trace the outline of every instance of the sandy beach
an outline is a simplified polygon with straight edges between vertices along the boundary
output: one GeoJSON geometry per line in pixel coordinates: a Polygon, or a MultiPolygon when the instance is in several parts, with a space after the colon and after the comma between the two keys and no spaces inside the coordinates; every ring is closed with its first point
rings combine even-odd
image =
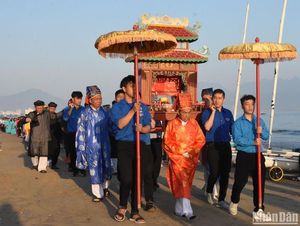
{"type": "MultiPolygon", "coordinates": [[[[0,226],[59,226],[70,225],[74,226],[85,225],[131,225],[135,224],[127,220],[122,223],[115,222],[112,217],[115,212],[118,202],[118,182],[115,177],[112,179],[110,188],[112,192],[112,196],[108,198],[101,203],[93,203],[91,200],[91,194],[89,181],[89,177],[72,177],[71,173],[67,171],[67,167],[60,158],[58,165],[60,170],[56,171],[49,169],[47,174],[43,174],[31,169],[31,163],[20,138],[2,133],[0,133],[1,150],[0,153],[0,226]]],[[[142,210],[140,212],[145,218],[148,225],[251,225],[253,205],[252,200],[252,181],[250,179],[242,194],[239,209],[239,213],[235,218],[225,211],[212,206],[208,205],[201,189],[204,185],[203,174],[201,167],[197,170],[194,181],[192,193],[192,205],[197,218],[192,221],[188,221],[173,214],[175,202],[167,186],[165,176],[165,167],[163,167],[159,178],[160,188],[155,194],[155,199],[158,210],[153,213],[149,213],[142,210]]],[[[290,212],[299,213],[300,207],[300,182],[288,180],[284,180],[277,183],[267,180],[266,184],[265,199],[266,212],[276,213],[281,212],[290,212]]],[[[228,202],[230,199],[234,169],[233,167],[230,176],[229,188],[226,199],[228,202]]],[[[61,157],[65,154],[61,152],[61,157]]]]}

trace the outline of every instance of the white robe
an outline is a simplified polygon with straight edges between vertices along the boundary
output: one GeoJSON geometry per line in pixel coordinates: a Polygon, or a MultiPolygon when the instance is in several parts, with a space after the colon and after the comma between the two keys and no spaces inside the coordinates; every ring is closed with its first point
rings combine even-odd
{"type": "Polygon", "coordinates": [[[32,163],[34,167],[38,167],[38,170],[39,172],[43,170],[46,170],[48,163],[48,157],[43,157],[33,156],[35,157],[31,157],[32,163]]]}
{"type": "Polygon", "coordinates": [[[193,211],[191,205],[190,200],[186,198],[178,198],[180,199],[176,199],[175,210],[175,214],[179,216],[187,216],[185,217],[189,218],[193,216],[193,211]]]}

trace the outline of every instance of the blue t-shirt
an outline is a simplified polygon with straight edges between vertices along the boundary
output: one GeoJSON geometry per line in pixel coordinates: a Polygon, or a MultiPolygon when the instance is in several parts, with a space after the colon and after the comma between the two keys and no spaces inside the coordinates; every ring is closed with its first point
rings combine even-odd
{"type": "MultiPolygon", "coordinates": [[[[122,129],[121,130],[118,126],[119,120],[129,113],[128,112],[132,109],[134,103],[129,104],[126,100],[122,99],[119,103],[114,104],[111,110],[111,115],[110,113],[113,128],[112,129],[113,132],[115,136],[115,139],[121,141],[135,141],[136,139],[136,116],[134,115],[127,125],[122,129]]],[[[140,108],[140,123],[141,123],[143,127],[148,125],[151,126],[151,116],[149,112],[148,108],[145,104],[141,103],[140,108]]],[[[150,145],[150,133],[140,133],[140,140],[144,142],[145,142],[146,145],[150,145]]]]}
{"type": "MultiPolygon", "coordinates": [[[[237,150],[249,153],[256,153],[257,149],[255,143],[254,145],[254,141],[256,137],[256,116],[253,116],[253,117],[252,121],[250,121],[243,115],[234,122],[233,127],[233,140],[236,145],[237,150]]],[[[261,122],[262,131],[261,138],[266,141],[269,137],[269,132],[263,120],[261,119],[260,123],[261,122]]]]}
{"type": "MultiPolygon", "coordinates": [[[[113,108],[109,109],[108,113],[109,117],[109,135],[113,137],[115,137],[115,136],[117,132],[118,128],[116,125],[115,127],[112,121],[112,109],[113,108]]],[[[113,105],[115,105],[114,103],[113,105]]]]}
{"type": "MultiPolygon", "coordinates": [[[[234,121],[233,116],[230,110],[227,109],[222,107],[221,111],[216,110],[214,119],[213,124],[210,130],[205,132],[206,138],[206,142],[230,142],[231,138],[230,135],[232,132],[232,125],[234,121]]],[[[201,122],[203,126],[203,128],[205,124],[209,118],[211,114],[211,110],[209,109],[205,109],[207,110],[204,110],[201,116],[201,122]]]]}
{"type": "Polygon", "coordinates": [[[63,113],[63,120],[67,122],[67,131],[69,132],[73,132],[73,133],[77,131],[77,126],[78,120],[80,117],[82,112],[85,108],[82,106],[81,106],[77,109],[74,107],[71,113],[71,115],[68,114],[69,108],[69,107],[64,108],[63,113]]]}

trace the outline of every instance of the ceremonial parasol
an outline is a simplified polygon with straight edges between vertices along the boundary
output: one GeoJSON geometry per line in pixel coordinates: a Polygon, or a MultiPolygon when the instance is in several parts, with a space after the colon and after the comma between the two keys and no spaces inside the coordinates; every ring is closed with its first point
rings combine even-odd
{"type": "MultiPolygon", "coordinates": [[[[134,25],[133,30],[125,31],[121,31],[111,32],[107,34],[101,36],[96,40],[95,47],[100,55],[104,57],[108,56],[113,57],[118,57],[125,58],[134,55],[134,65],[135,87],[135,95],[136,101],[138,104],[140,100],[139,93],[138,64],[138,54],[143,53],[155,52],[159,52],[171,49],[177,47],[177,42],[175,37],[169,34],[164,33],[152,30],[139,30],[137,25],[134,25]]],[[[137,194],[138,206],[140,207],[141,200],[140,161],[140,135],[139,131],[136,131],[136,142],[137,164],[137,194]]],[[[136,111],[136,124],[139,125],[140,123],[140,111],[136,111]]]]}
{"type": "MultiPolygon", "coordinates": [[[[230,59],[248,59],[252,60],[255,65],[256,63],[256,116],[257,114],[256,128],[260,127],[260,64],[263,64],[265,62],[272,62],[288,60],[292,60],[297,57],[297,53],[296,49],[293,45],[289,44],[269,43],[270,42],[260,43],[259,38],[255,38],[255,43],[251,43],[229,46],[222,49],[219,54],[219,60],[230,59]]],[[[258,186],[259,204],[259,208],[262,208],[262,190],[261,177],[262,179],[261,170],[261,149],[260,145],[257,145],[257,150],[258,172],[258,186]]],[[[257,132],[257,138],[260,138],[260,134],[257,132]]]]}

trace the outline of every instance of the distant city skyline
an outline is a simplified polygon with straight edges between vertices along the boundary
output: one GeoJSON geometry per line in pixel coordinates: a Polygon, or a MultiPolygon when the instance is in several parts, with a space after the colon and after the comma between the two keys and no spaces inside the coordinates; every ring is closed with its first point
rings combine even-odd
{"type": "MultiPolygon", "coordinates": [[[[133,65],[125,62],[121,59],[105,59],[100,57],[94,47],[95,40],[102,34],[116,30],[129,30],[139,19],[145,13],[158,16],[165,15],[182,18],[188,18],[191,26],[199,21],[201,25],[199,40],[192,44],[192,49],[199,50],[204,45],[208,46],[211,53],[207,63],[199,65],[198,80],[199,89],[203,82],[220,83],[228,89],[235,89],[238,61],[218,61],[217,56],[219,50],[228,45],[240,43],[242,39],[245,13],[247,1],[237,1],[233,0],[221,1],[180,1],[176,0],[154,1],[138,0],[120,1],[87,1],[73,0],[57,1],[53,0],[37,1],[32,0],[22,1],[7,1],[0,2],[0,25],[1,29],[0,44],[1,51],[0,58],[0,96],[10,95],[33,88],[37,88],[57,97],[67,100],[72,90],[80,90],[84,92],[87,85],[97,84],[102,90],[105,104],[111,102],[115,90],[119,88],[119,82],[122,77],[133,73],[133,65]]],[[[247,39],[248,42],[253,42],[256,36],[260,37],[261,41],[277,41],[281,11],[283,1],[264,0],[266,1],[252,0],[250,4],[250,10],[247,39]]],[[[288,42],[299,48],[300,44],[300,34],[297,20],[300,8],[300,1],[288,0],[283,38],[283,42],[288,42]]],[[[285,79],[300,78],[300,70],[299,59],[291,62],[280,63],[279,77],[285,79]]],[[[251,62],[245,62],[242,83],[254,81],[255,68],[251,62]]],[[[262,68],[262,78],[273,81],[274,64],[265,64],[262,68]]]]}

